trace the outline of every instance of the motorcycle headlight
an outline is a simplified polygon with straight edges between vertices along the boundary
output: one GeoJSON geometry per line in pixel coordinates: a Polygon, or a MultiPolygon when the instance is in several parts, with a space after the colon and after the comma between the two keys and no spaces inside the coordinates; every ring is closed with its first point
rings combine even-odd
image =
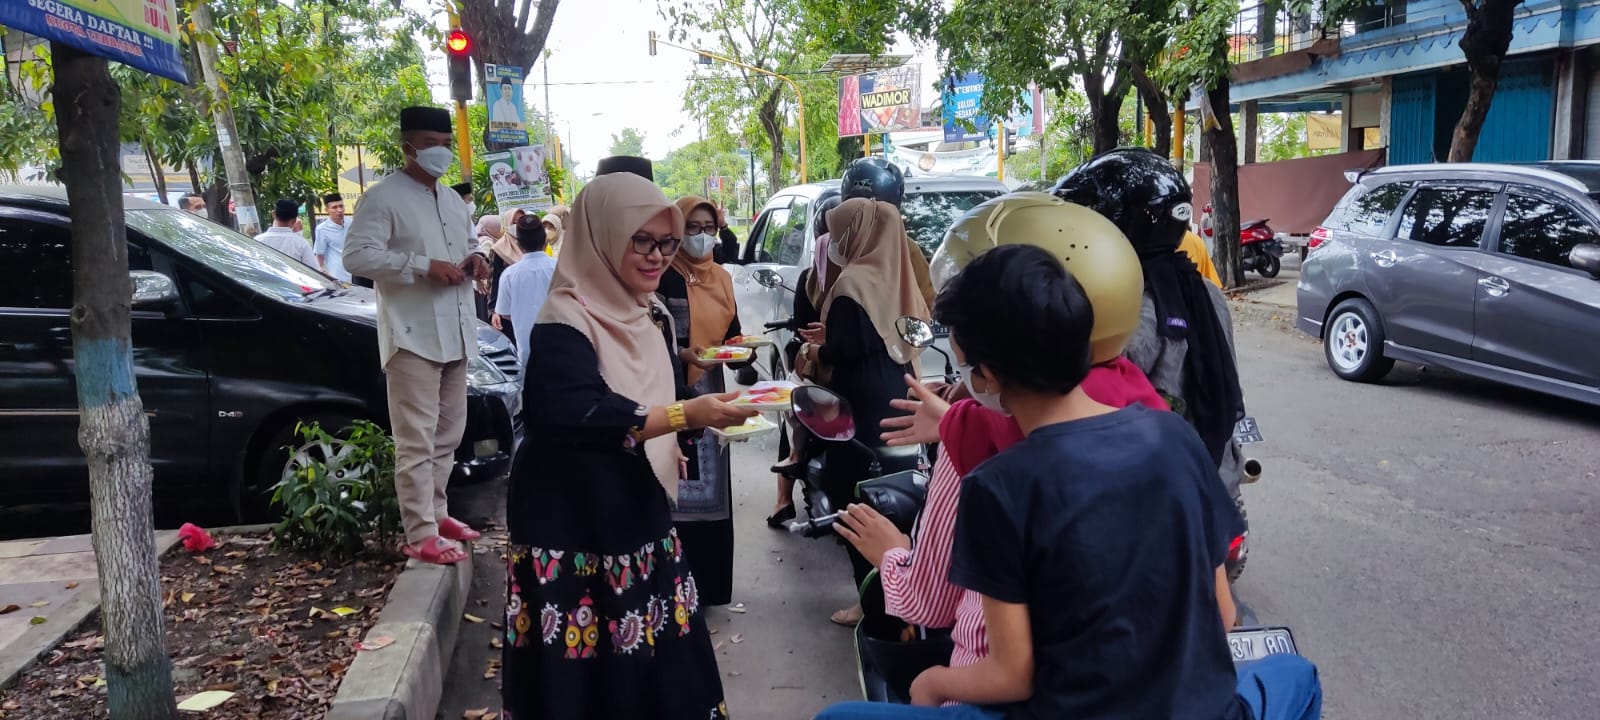
{"type": "Polygon", "coordinates": [[[480,387],[496,385],[507,383],[511,380],[492,362],[482,354],[476,354],[470,358],[467,371],[467,381],[470,386],[480,387]]]}

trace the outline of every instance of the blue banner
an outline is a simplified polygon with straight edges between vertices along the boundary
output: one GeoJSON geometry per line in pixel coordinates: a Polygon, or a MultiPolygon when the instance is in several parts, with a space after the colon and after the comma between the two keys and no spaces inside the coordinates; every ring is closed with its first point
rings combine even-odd
{"type": "Polygon", "coordinates": [[[530,143],[526,126],[523,99],[523,69],[517,66],[486,64],[484,68],[486,83],[485,101],[488,109],[487,144],[494,149],[526,146],[530,143]]]}
{"type": "Polygon", "coordinates": [[[982,114],[979,106],[982,98],[984,79],[980,74],[972,73],[955,78],[953,92],[948,84],[943,88],[942,101],[944,124],[944,142],[952,143],[984,140],[988,135],[989,117],[982,114]],[[972,124],[970,129],[963,125],[962,121],[972,124]]]}
{"type": "Polygon", "coordinates": [[[187,83],[188,79],[175,26],[175,0],[3,0],[0,4],[0,24],[180,82],[187,83]]]}

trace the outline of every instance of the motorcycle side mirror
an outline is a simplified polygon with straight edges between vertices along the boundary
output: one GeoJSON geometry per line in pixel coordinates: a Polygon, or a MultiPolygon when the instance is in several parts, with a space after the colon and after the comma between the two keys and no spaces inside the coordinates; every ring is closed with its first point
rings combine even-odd
{"type": "Polygon", "coordinates": [[[1576,244],[1569,253],[1569,263],[1575,268],[1586,271],[1595,278],[1600,279],[1600,244],[1592,243],[1576,244]]]}
{"type": "Polygon", "coordinates": [[[856,432],[850,406],[844,398],[825,388],[814,385],[802,385],[791,392],[791,408],[796,420],[814,435],[826,441],[844,442],[853,440],[856,432]]]}
{"type": "Polygon", "coordinates": [[[903,341],[914,348],[925,349],[933,345],[934,339],[934,333],[931,326],[926,322],[918,318],[910,316],[905,316],[897,319],[895,323],[897,332],[903,341]]]}
{"type": "Polygon", "coordinates": [[[783,287],[783,281],[781,275],[777,272],[770,269],[762,268],[754,271],[754,278],[757,284],[768,289],[779,289],[783,287]]]}

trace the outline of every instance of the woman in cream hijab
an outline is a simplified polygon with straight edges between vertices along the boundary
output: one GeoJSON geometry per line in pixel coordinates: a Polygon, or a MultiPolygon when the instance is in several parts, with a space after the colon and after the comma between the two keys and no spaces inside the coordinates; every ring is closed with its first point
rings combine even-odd
{"type": "MultiPolygon", "coordinates": [[[[827,386],[849,401],[859,440],[870,445],[883,445],[878,429],[886,417],[904,414],[890,407],[891,400],[906,397],[905,374],[917,375],[917,350],[904,343],[896,329],[896,319],[907,316],[929,319],[929,311],[919,286],[899,209],[891,204],[861,197],[846,200],[826,215],[830,238],[827,251],[830,260],[842,268],[821,302],[822,328],[801,331],[806,341],[800,352],[806,363],[827,368],[827,386]]],[[[869,457],[847,444],[830,442],[826,451],[826,471],[821,483],[834,508],[842,508],[854,500],[855,483],[868,478],[869,457]]],[[[873,566],[847,545],[858,588],[873,566]]],[[[833,622],[850,626],[860,619],[859,606],[834,613],[833,622]]]]}
{"type": "Polygon", "coordinates": [[[532,331],[524,394],[526,436],[513,465],[507,511],[511,540],[502,694],[507,715],[520,719],[646,718],[727,718],[716,660],[701,612],[702,599],[684,555],[695,551],[681,542],[671,520],[670,503],[676,497],[683,461],[674,437],[680,432],[739,424],[755,413],[729,405],[730,395],[706,395],[682,403],[677,396],[676,362],[663,331],[671,326],[653,295],[683,237],[683,216],[652,183],[632,174],[596,177],[578,196],[547,301],[532,331]]]}

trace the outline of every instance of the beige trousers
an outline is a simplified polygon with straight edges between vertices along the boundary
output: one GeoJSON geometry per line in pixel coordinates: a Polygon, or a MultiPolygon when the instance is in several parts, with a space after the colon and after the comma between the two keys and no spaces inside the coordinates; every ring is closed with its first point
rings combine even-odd
{"type": "Polygon", "coordinates": [[[454,465],[454,454],[463,437],[466,423],[466,360],[438,364],[401,349],[391,358],[386,367],[389,410],[396,448],[396,488],[406,540],[410,545],[439,534],[438,522],[448,517],[446,490],[454,465]]]}

